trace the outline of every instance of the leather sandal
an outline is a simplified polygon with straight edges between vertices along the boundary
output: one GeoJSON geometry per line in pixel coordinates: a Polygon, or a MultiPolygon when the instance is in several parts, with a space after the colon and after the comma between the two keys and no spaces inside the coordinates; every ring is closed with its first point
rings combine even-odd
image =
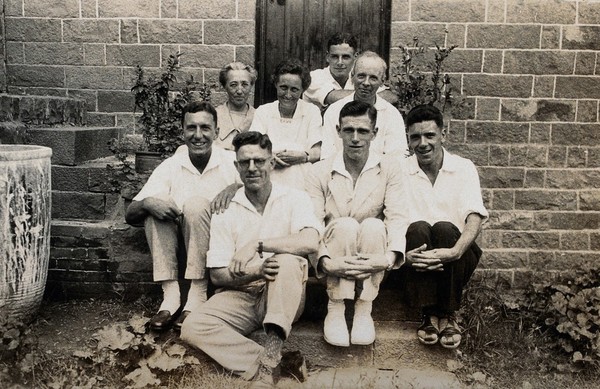
{"type": "Polygon", "coordinates": [[[449,317],[441,320],[447,320],[447,323],[440,333],[440,343],[444,348],[449,349],[456,349],[460,345],[462,338],[462,331],[460,327],[457,323],[455,317],[449,317]],[[458,341],[454,338],[458,334],[458,341]]]}
{"type": "Polygon", "coordinates": [[[438,317],[434,316],[424,315],[422,324],[418,327],[417,332],[417,336],[419,341],[423,344],[428,345],[432,345],[437,343],[439,339],[439,321],[438,317]],[[424,334],[420,333],[423,332],[424,334]]]}

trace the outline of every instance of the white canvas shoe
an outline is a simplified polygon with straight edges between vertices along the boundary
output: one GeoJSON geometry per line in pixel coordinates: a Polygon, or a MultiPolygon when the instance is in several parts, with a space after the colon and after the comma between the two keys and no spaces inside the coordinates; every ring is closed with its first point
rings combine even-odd
{"type": "Polygon", "coordinates": [[[371,316],[372,303],[371,301],[357,300],[355,304],[355,309],[351,334],[351,343],[355,345],[369,345],[373,343],[375,339],[375,329],[373,320],[371,316]]]}
{"type": "Polygon", "coordinates": [[[328,303],[328,311],[324,323],[324,337],[326,342],[334,346],[349,347],[350,343],[349,338],[349,333],[344,314],[345,310],[345,305],[343,300],[332,300],[330,299],[328,303]]]}

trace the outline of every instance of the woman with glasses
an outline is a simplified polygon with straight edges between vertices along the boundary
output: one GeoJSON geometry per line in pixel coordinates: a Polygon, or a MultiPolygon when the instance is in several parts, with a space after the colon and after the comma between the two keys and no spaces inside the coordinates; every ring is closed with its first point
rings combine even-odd
{"type": "Polygon", "coordinates": [[[277,92],[277,101],[265,104],[257,108],[250,130],[268,134],[273,144],[273,153],[275,161],[275,169],[272,175],[273,181],[303,190],[305,171],[309,164],[320,160],[321,132],[322,120],[319,109],[312,104],[306,102],[301,99],[302,94],[310,84],[311,80],[309,71],[296,59],[282,61],[278,64],[272,76],[272,80],[277,92]]]}

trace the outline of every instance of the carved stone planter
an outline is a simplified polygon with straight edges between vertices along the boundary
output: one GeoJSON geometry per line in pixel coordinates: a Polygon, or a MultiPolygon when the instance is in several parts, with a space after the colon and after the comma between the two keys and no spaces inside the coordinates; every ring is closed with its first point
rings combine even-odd
{"type": "Polygon", "coordinates": [[[50,242],[51,191],[50,162],[52,148],[29,145],[0,145],[0,314],[25,321],[30,320],[38,309],[42,299],[47,278],[50,242]]]}

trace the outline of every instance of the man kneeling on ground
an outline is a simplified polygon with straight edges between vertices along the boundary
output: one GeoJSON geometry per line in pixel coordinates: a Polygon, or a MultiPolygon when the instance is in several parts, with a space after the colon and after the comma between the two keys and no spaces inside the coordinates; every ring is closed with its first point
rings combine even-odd
{"type": "Polygon", "coordinates": [[[273,371],[280,361],[283,343],[290,333],[292,324],[299,316],[303,309],[308,267],[306,256],[316,252],[319,240],[320,224],[314,215],[311,200],[304,192],[271,183],[270,175],[274,167],[271,141],[267,135],[251,131],[236,135],[233,141],[237,159],[235,165],[245,186],[238,190],[226,212],[214,215],[211,221],[211,233],[207,263],[213,283],[220,288],[199,310],[193,312],[183,324],[181,336],[183,340],[200,349],[226,368],[248,380],[254,380],[254,387],[273,386],[273,371]],[[268,335],[264,348],[246,336],[261,326],[268,335]]]}

